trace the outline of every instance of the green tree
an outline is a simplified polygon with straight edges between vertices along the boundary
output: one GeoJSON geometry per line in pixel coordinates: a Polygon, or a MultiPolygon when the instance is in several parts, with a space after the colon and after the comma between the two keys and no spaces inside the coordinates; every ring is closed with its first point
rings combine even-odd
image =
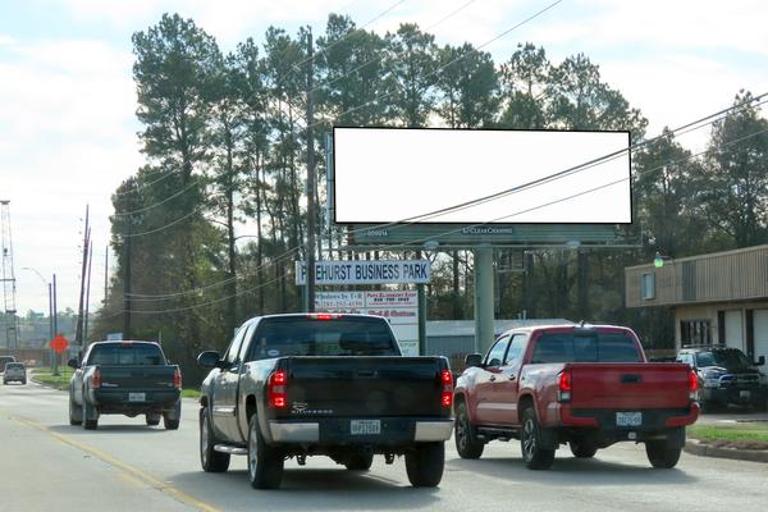
{"type": "Polygon", "coordinates": [[[498,105],[498,77],[490,54],[476,50],[471,44],[467,43],[459,47],[446,46],[438,51],[438,61],[441,69],[436,82],[436,91],[440,97],[436,111],[454,128],[476,128],[490,125],[496,116],[498,105]]]}
{"type": "Polygon", "coordinates": [[[499,121],[500,126],[507,128],[530,129],[539,129],[544,128],[546,123],[545,104],[543,98],[550,70],[550,64],[542,47],[537,48],[531,43],[520,43],[508,62],[501,66],[501,78],[504,101],[504,108],[499,121]]]}
{"type": "Polygon", "coordinates": [[[391,73],[396,85],[393,95],[386,100],[392,104],[395,117],[406,126],[411,127],[424,126],[429,115],[433,110],[436,99],[434,87],[437,81],[438,55],[438,48],[434,41],[433,35],[422,32],[416,24],[405,23],[394,33],[386,33],[387,53],[384,65],[391,73]]]}
{"type": "Polygon", "coordinates": [[[706,160],[705,174],[701,182],[702,195],[701,212],[716,231],[731,240],[737,248],[765,242],[767,238],[768,208],[768,121],[760,116],[756,107],[751,102],[752,94],[742,91],[735,98],[734,105],[748,103],[714,125],[706,160]]]}

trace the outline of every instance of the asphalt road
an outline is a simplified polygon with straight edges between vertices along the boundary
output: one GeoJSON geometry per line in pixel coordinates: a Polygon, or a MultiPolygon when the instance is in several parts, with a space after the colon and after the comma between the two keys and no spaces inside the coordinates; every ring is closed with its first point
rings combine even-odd
{"type": "Polygon", "coordinates": [[[324,458],[311,458],[301,469],[294,460],[287,462],[283,488],[277,491],[253,491],[247,483],[245,458],[235,457],[228,474],[203,474],[198,461],[197,403],[185,400],[181,429],[174,432],[143,425],[144,419],[102,415],[97,432],[67,425],[67,394],[33,384],[0,386],[0,511],[66,511],[99,510],[124,511],[226,510],[333,511],[362,510],[519,511],[653,511],[710,510],[765,511],[768,506],[768,464],[705,458],[684,454],[676,470],[650,470],[642,446],[622,444],[600,452],[593,460],[576,460],[566,448],[560,450],[552,471],[534,472],[523,468],[517,443],[491,443],[481,461],[463,461],[457,456],[451,440],[448,446],[445,475],[439,489],[416,489],[409,487],[402,458],[389,467],[378,456],[370,473],[354,474],[324,458]]]}

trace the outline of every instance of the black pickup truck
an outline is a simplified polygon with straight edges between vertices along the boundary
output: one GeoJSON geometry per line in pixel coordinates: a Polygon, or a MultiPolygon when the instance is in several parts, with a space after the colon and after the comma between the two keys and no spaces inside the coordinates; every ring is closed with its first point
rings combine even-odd
{"type": "Polygon", "coordinates": [[[165,429],[173,430],[178,429],[181,415],[181,374],[178,365],[169,365],[159,344],[153,342],[131,341],[105,341],[92,343],[87,350],[81,365],[77,359],[70,359],[68,365],[75,369],[69,388],[69,417],[71,425],[83,425],[85,429],[96,429],[100,414],[121,414],[132,417],[142,414],[146,415],[146,423],[151,426],[158,425],[162,416],[165,429]]]}
{"type": "Polygon", "coordinates": [[[237,332],[225,354],[204,352],[198,356],[199,365],[212,370],[203,382],[200,415],[200,456],[203,469],[208,472],[227,471],[231,455],[247,455],[249,481],[253,487],[261,489],[278,488],[281,483],[285,459],[294,457],[303,466],[307,456],[324,455],[352,470],[365,471],[370,468],[374,454],[383,454],[387,463],[392,463],[396,456],[404,455],[409,480],[413,486],[434,487],[440,483],[444,466],[444,441],[450,438],[453,379],[447,359],[440,357],[403,357],[388,322],[382,317],[363,315],[336,315],[321,313],[263,316],[246,321],[237,332]]]}

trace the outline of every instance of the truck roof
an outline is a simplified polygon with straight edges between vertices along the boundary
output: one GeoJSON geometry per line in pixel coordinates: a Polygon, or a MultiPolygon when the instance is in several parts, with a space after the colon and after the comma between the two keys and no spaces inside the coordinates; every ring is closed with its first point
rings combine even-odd
{"type": "Polygon", "coordinates": [[[298,313],[287,313],[275,314],[261,315],[250,318],[243,323],[252,321],[258,319],[276,318],[295,317],[308,317],[314,315],[330,315],[348,317],[371,318],[387,320],[387,318],[382,316],[377,315],[353,313],[343,313],[320,311],[310,313],[306,312],[298,313]]]}
{"type": "Polygon", "coordinates": [[[514,333],[529,333],[541,331],[550,331],[565,332],[573,330],[591,330],[607,332],[608,331],[620,331],[633,332],[629,327],[606,324],[577,324],[565,325],[561,324],[539,325],[526,326],[522,327],[517,327],[504,332],[503,334],[514,333]]]}
{"type": "Polygon", "coordinates": [[[150,344],[159,346],[159,343],[155,341],[135,340],[101,340],[103,341],[98,341],[90,343],[90,345],[96,345],[117,344],[150,344]]]}

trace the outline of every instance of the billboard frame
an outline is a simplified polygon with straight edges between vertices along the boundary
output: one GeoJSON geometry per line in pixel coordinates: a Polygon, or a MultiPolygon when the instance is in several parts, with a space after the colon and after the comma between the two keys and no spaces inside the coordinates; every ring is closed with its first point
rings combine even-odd
{"type": "MultiPolygon", "coordinates": [[[[535,225],[569,224],[574,225],[582,224],[603,225],[633,225],[635,220],[635,211],[633,187],[634,183],[632,172],[632,139],[630,130],[597,130],[575,129],[529,129],[507,128],[460,128],[438,127],[398,127],[373,125],[365,126],[343,125],[333,125],[330,140],[330,148],[331,157],[327,160],[328,167],[327,174],[332,186],[332,193],[328,195],[328,207],[331,211],[329,218],[333,224],[346,226],[412,224],[416,225],[432,225],[475,226],[479,225],[500,226],[535,225]],[[597,222],[585,223],[564,221],[556,223],[548,222],[532,222],[518,223],[512,222],[496,223],[492,222],[478,223],[454,221],[442,222],[410,222],[407,218],[399,221],[338,221],[336,203],[338,199],[336,172],[337,151],[336,144],[336,129],[379,130],[405,130],[438,131],[497,132],[548,133],[606,133],[625,134],[627,138],[627,148],[568,169],[562,169],[553,173],[553,175],[565,174],[572,171],[576,172],[581,167],[626,151],[628,160],[627,176],[629,193],[629,222],[597,222]]],[[[432,212],[425,212],[417,216],[425,216],[432,212]]],[[[545,178],[540,178],[533,181],[538,181],[545,178]]],[[[522,184],[518,186],[527,186],[522,184]]]]}

